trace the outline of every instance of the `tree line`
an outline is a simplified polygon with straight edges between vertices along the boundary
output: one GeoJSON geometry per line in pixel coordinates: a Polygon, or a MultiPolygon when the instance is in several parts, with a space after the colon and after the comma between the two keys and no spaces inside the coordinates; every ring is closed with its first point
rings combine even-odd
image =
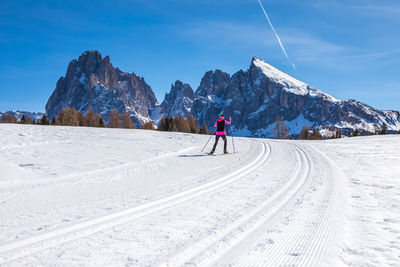
{"type": "MultiPolygon", "coordinates": [[[[44,114],[41,119],[34,120],[28,116],[23,115],[19,121],[9,113],[4,114],[0,119],[0,122],[5,123],[37,124],[42,125],[76,126],[97,127],[135,129],[134,124],[128,112],[121,114],[116,110],[111,111],[108,116],[107,125],[105,123],[101,115],[97,113],[93,112],[91,108],[85,114],[73,108],[66,107],[59,112],[58,116],[51,118],[51,120],[44,114]]],[[[168,131],[192,133],[205,134],[210,134],[207,126],[204,122],[201,128],[193,115],[189,114],[187,118],[183,116],[171,117],[165,117],[161,118],[158,128],[157,129],[152,121],[145,122],[141,127],[141,129],[151,130],[168,131]]]]}
{"type": "MultiPolygon", "coordinates": [[[[324,138],[327,139],[343,138],[342,129],[330,126],[326,126],[325,129],[326,131],[331,133],[330,136],[323,137],[320,131],[317,127],[311,128],[305,124],[299,133],[297,138],[300,140],[320,140],[324,138]]],[[[282,118],[278,117],[275,122],[275,124],[271,131],[272,136],[278,139],[292,139],[288,132],[288,127],[285,122],[282,118]]],[[[382,127],[375,123],[373,125],[374,131],[373,133],[365,131],[361,132],[360,130],[356,128],[351,132],[347,135],[350,137],[354,137],[362,135],[383,135],[388,134],[388,129],[387,124],[383,123],[382,127]]],[[[400,134],[400,129],[397,133],[400,134]]]]}
{"type": "Polygon", "coordinates": [[[209,134],[211,134],[210,133],[207,126],[204,122],[201,128],[197,121],[192,114],[189,114],[186,119],[182,114],[182,116],[172,117],[162,117],[159,123],[158,128],[157,130],[162,131],[184,132],[186,133],[209,134]]]}
{"type": "MultiPolygon", "coordinates": [[[[93,112],[91,108],[85,114],[73,108],[66,107],[59,112],[58,116],[54,117],[49,120],[45,114],[41,119],[35,120],[24,114],[19,121],[9,113],[4,113],[0,119],[0,123],[13,123],[30,124],[51,125],[74,126],[99,127],[135,129],[134,124],[128,112],[120,114],[116,109],[109,113],[108,118],[108,124],[106,125],[101,115],[97,113],[93,112]]],[[[204,122],[201,128],[192,114],[189,114],[186,119],[184,116],[168,117],[162,117],[157,128],[152,121],[145,122],[140,129],[179,132],[203,134],[212,134],[204,122]]],[[[288,132],[288,127],[283,119],[278,117],[275,122],[274,126],[270,132],[272,136],[278,139],[292,139],[288,132]]],[[[345,134],[349,136],[372,135],[381,135],[388,134],[388,127],[384,122],[381,127],[377,123],[373,123],[374,132],[361,131],[357,128],[345,134]]],[[[304,124],[297,138],[301,140],[319,140],[323,139],[319,129],[315,127],[311,128],[304,124]]],[[[324,137],[329,139],[338,138],[343,138],[342,129],[330,126],[326,126],[326,130],[332,133],[330,137],[324,137]]]]}

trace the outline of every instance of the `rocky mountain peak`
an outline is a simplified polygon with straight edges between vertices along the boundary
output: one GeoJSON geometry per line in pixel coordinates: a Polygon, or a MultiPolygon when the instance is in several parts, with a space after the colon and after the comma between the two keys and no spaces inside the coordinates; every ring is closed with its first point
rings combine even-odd
{"type": "Polygon", "coordinates": [[[161,109],[161,113],[165,116],[178,116],[182,115],[186,116],[190,113],[191,109],[195,95],[193,90],[189,84],[182,82],[178,80],[171,86],[170,92],[165,94],[164,101],[160,104],[161,109]]]}
{"type": "Polygon", "coordinates": [[[130,74],[113,67],[109,56],[102,57],[101,53],[95,50],[90,51],[85,51],[77,60],[75,59],[70,62],[65,76],[60,78],[54,91],[46,105],[46,112],[50,118],[58,115],[61,109],[67,106],[74,108],[84,113],[91,107],[94,111],[101,114],[106,121],[109,114],[113,109],[117,109],[120,113],[129,112],[136,126],[140,126],[143,123],[150,120],[149,113],[150,109],[156,105],[157,101],[151,87],[145,82],[143,78],[138,76],[134,73],[130,74]]]}
{"type": "Polygon", "coordinates": [[[220,90],[226,88],[229,83],[231,79],[230,75],[229,74],[217,69],[218,70],[212,71],[208,71],[203,77],[197,90],[196,91],[196,95],[204,97],[210,95],[214,94],[220,90]]]}

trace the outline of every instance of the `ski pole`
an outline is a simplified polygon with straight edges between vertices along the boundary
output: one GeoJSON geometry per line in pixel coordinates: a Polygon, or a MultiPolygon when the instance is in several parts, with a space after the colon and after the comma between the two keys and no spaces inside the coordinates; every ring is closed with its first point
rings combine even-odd
{"type": "Polygon", "coordinates": [[[236,153],[235,150],[234,140],[233,136],[233,132],[231,133],[232,135],[232,142],[233,148],[233,152],[236,153]]]}
{"type": "Polygon", "coordinates": [[[211,135],[207,142],[204,146],[202,150],[201,151],[202,153],[203,151],[211,139],[213,135],[211,135]]]}
{"type": "Polygon", "coordinates": [[[230,126],[232,141],[233,149],[233,153],[236,153],[235,150],[234,140],[233,135],[232,125],[230,125],[231,127],[230,126]]]}

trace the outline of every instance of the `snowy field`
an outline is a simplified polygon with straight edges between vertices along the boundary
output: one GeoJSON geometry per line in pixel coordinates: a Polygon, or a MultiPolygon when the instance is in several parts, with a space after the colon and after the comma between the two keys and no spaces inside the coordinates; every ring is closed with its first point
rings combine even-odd
{"type": "MultiPolygon", "coordinates": [[[[138,130],[108,129],[0,124],[0,266],[227,266],[400,266],[400,135],[351,138],[325,141],[282,141],[263,139],[234,138],[238,154],[211,157],[199,152],[209,136],[138,130]]],[[[222,143],[216,151],[222,153],[222,143]]],[[[230,136],[228,150],[232,151],[230,136]]]]}

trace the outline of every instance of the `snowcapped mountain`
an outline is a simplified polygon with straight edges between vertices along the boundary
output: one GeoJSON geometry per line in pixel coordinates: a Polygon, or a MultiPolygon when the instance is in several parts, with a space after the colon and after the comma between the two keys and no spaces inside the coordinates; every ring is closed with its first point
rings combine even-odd
{"type": "Polygon", "coordinates": [[[317,127],[332,126],[341,128],[348,132],[352,132],[356,128],[361,131],[374,132],[374,123],[381,125],[386,122],[389,130],[400,130],[400,113],[396,111],[385,111],[377,110],[365,104],[354,100],[342,101],[304,83],[275,68],[259,58],[254,57],[247,71],[240,70],[231,76],[219,70],[210,71],[205,74],[196,92],[191,112],[201,123],[205,122],[211,128],[215,120],[221,112],[232,118],[232,129],[235,135],[252,136],[270,136],[273,125],[277,117],[281,117],[288,125],[290,134],[298,134],[302,126],[317,127]]]}
{"type": "Polygon", "coordinates": [[[84,113],[91,107],[94,112],[100,113],[106,121],[109,113],[114,109],[118,110],[120,113],[129,112],[136,126],[150,120],[150,109],[157,105],[157,100],[150,86],[145,82],[143,77],[140,77],[133,73],[123,72],[117,68],[113,67],[108,56],[104,57],[97,51],[93,50],[84,52],[77,60],[75,59],[70,62],[65,76],[60,78],[53,93],[46,104],[46,112],[50,118],[56,116],[60,110],[67,106],[74,108],[84,113]]]}
{"type": "Polygon", "coordinates": [[[41,119],[44,114],[45,113],[37,112],[30,112],[26,111],[12,110],[13,111],[0,112],[0,119],[3,115],[4,114],[10,114],[18,121],[20,121],[23,115],[24,116],[29,117],[32,119],[36,120],[41,119]]]}

